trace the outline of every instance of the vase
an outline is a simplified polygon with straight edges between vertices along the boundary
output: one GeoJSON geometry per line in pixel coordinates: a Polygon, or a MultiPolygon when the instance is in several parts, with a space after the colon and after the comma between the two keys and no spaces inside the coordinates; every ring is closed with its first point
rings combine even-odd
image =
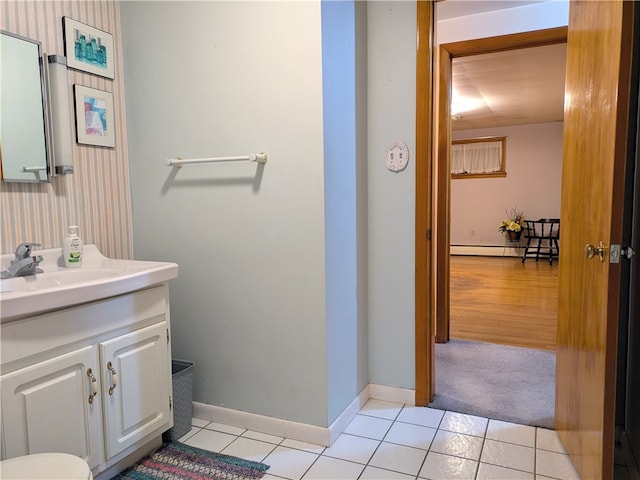
{"type": "Polygon", "coordinates": [[[506,231],[507,235],[507,239],[510,241],[519,241],[521,236],[522,231],[506,231]]]}

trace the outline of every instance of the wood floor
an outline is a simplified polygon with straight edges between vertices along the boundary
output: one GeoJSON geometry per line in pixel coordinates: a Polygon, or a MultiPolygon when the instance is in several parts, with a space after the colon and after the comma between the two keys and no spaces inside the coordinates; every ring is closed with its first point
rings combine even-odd
{"type": "Polygon", "coordinates": [[[524,265],[518,257],[451,256],[450,267],[450,337],[454,338],[542,349],[554,350],[556,345],[558,290],[558,266],[555,262],[550,266],[547,261],[537,261],[528,259],[524,265]]]}

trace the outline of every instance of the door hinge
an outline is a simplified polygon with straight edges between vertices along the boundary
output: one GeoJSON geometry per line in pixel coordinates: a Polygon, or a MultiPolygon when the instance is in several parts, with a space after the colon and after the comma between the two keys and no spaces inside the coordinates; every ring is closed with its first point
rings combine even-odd
{"type": "Polygon", "coordinates": [[[172,411],[172,400],[170,396],[169,399],[169,411],[172,411]]]}
{"type": "Polygon", "coordinates": [[[431,229],[427,229],[426,233],[426,237],[429,242],[432,238],[432,231],[431,229]]]}
{"type": "Polygon", "coordinates": [[[170,338],[169,331],[170,330],[166,329],[167,337],[167,344],[171,343],[170,342],[170,338]]]}

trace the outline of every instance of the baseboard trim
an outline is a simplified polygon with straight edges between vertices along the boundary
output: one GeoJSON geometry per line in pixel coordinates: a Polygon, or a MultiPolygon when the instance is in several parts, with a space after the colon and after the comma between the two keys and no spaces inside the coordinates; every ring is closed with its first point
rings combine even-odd
{"type": "Polygon", "coordinates": [[[194,417],[228,425],[292,439],[317,445],[329,446],[330,437],[328,428],[272,417],[205,404],[193,401],[193,413],[194,417]]]}
{"type": "Polygon", "coordinates": [[[356,416],[358,413],[364,406],[370,398],[370,387],[368,384],[358,395],[343,411],[332,423],[329,427],[329,445],[332,445],[356,416]]]}
{"type": "Polygon", "coordinates": [[[450,248],[450,255],[466,255],[489,256],[519,256],[519,249],[515,247],[491,246],[476,246],[452,245],[450,248]]]}
{"type": "Polygon", "coordinates": [[[370,398],[374,399],[411,405],[415,405],[415,390],[380,385],[368,384],[332,423],[329,427],[324,427],[281,419],[197,402],[193,402],[193,414],[195,418],[212,421],[228,425],[327,447],[331,446],[364,406],[370,398]]]}
{"type": "Polygon", "coordinates": [[[369,394],[371,399],[381,400],[386,401],[405,404],[413,406],[415,405],[415,390],[396,387],[392,387],[383,385],[369,384],[369,394]]]}

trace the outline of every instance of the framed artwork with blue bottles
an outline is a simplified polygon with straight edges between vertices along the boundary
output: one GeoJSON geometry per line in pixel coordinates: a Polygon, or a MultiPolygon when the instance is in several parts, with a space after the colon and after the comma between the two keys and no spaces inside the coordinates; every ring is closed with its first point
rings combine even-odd
{"type": "Polygon", "coordinates": [[[113,38],[111,34],[82,23],[67,17],[63,17],[63,25],[65,52],[68,67],[105,77],[110,79],[114,79],[114,61],[113,38]]]}

